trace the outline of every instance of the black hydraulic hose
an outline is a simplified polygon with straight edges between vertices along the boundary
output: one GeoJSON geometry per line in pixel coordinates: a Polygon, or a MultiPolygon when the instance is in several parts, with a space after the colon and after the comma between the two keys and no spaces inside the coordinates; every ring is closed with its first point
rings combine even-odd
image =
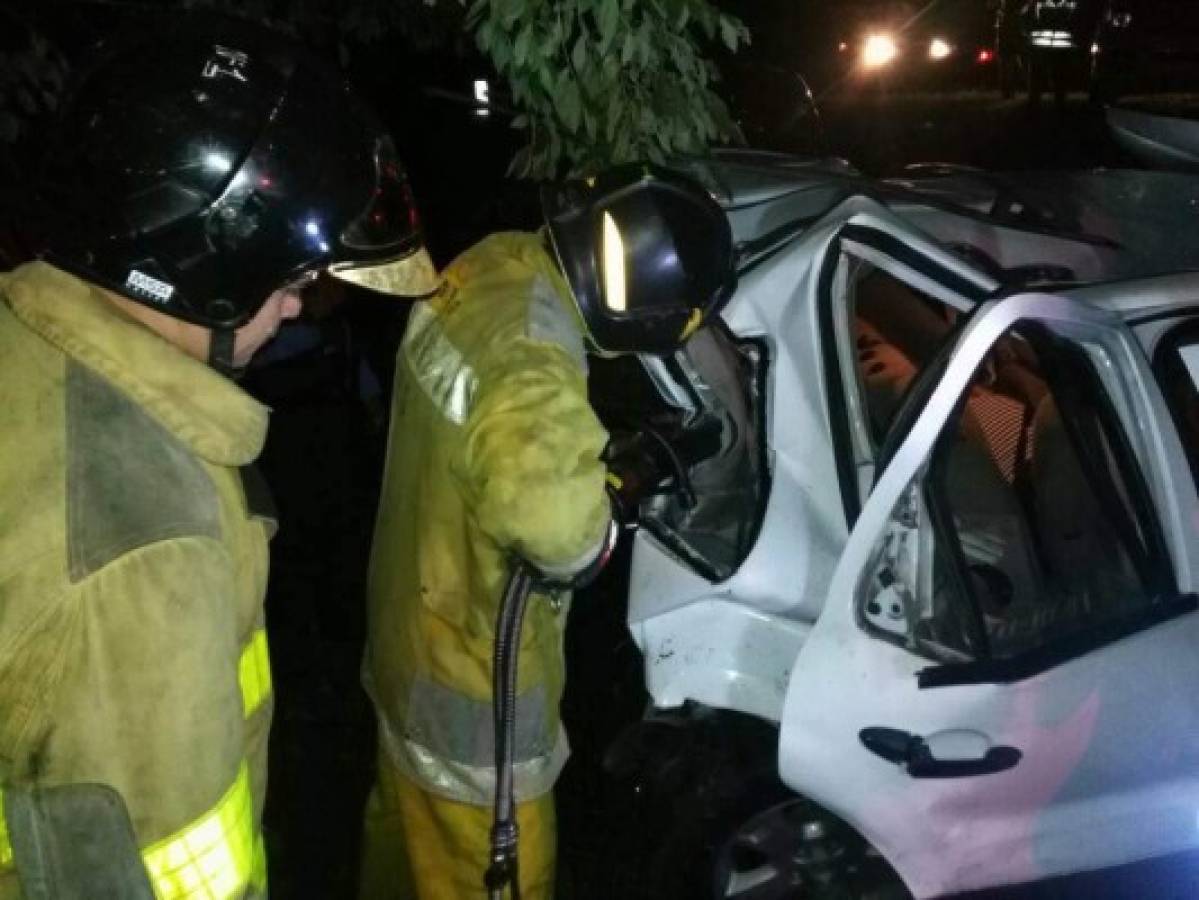
{"type": "Polygon", "coordinates": [[[485,879],[489,900],[502,900],[505,888],[510,887],[511,900],[520,900],[520,892],[517,850],[518,832],[516,821],[513,776],[513,762],[515,750],[515,715],[520,634],[527,605],[534,583],[534,575],[525,563],[517,561],[505,588],[498,613],[493,661],[493,703],[495,738],[496,785],[490,863],[485,879]]]}
{"type": "Polygon", "coordinates": [[[520,900],[518,856],[518,831],[515,806],[513,768],[515,753],[515,719],[520,638],[526,609],[534,588],[554,592],[586,586],[598,575],[610,558],[620,531],[619,520],[612,518],[595,561],[568,581],[559,582],[548,579],[522,559],[515,559],[502,596],[497,616],[492,678],[496,776],[493,824],[490,837],[490,863],[484,878],[489,900],[503,900],[506,887],[512,900],[520,900]]]}

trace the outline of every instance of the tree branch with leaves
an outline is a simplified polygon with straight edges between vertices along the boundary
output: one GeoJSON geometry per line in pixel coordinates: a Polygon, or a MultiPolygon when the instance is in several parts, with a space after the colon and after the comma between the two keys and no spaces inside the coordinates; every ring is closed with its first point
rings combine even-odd
{"type": "Polygon", "coordinates": [[[726,106],[713,88],[718,75],[712,62],[701,51],[701,43],[720,40],[731,53],[748,43],[749,33],[741,22],[703,0],[477,0],[468,9],[467,24],[475,33],[477,45],[506,80],[518,113],[512,125],[527,132],[528,141],[512,161],[511,172],[522,177],[545,178],[568,173],[586,175],[612,164],[641,160],[661,162],[671,155],[701,153],[714,144],[740,137],[726,106]]]}

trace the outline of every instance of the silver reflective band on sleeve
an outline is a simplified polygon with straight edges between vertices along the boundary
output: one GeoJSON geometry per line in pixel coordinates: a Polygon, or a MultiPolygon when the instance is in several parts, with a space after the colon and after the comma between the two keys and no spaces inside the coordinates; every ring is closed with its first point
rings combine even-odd
{"type": "MultiPolygon", "coordinates": [[[[405,739],[393,731],[386,719],[380,719],[380,729],[383,746],[392,762],[427,791],[463,803],[488,807],[494,803],[496,782],[494,761],[481,765],[472,765],[445,759],[415,741],[405,739]]],[[[569,743],[564,729],[559,726],[556,738],[548,754],[516,762],[513,767],[514,796],[520,802],[535,799],[551,791],[569,756],[569,743]]]]}
{"type": "MultiPolygon", "coordinates": [[[[477,805],[490,805],[494,800],[495,783],[493,713],[490,700],[476,700],[426,678],[417,677],[410,691],[406,722],[397,728],[394,718],[385,714],[379,719],[383,746],[396,765],[429,791],[457,801],[477,805]]],[[[548,721],[546,688],[539,685],[518,696],[515,723],[514,785],[518,800],[533,799],[551,790],[568,756],[569,747],[563,728],[548,721]]]]}
{"type": "Polygon", "coordinates": [[[546,275],[538,275],[532,283],[532,294],[528,308],[526,333],[532,339],[554,344],[560,348],[586,373],[587,369],[586,351],[580,325],[573,319],[571,311],[566,307],[546,275]]]}
{"type": "MultiPolygon", "coordinates": [[[[426,678],[417,676],[410,693],[404,737],[446,760],[471,766],[488,766],[494,763],[495,754],[493,708],[490,700],[476,700],[426,678]]],[[[516,697],[514,761],[518,763],[548,755],[552,749],[556,735],[549,732],[546,713],[546,691],[544,685],[538,685],[516,697]]]]}
{"type": "Polygon", "coordinates": [[[477,382],[474,372],[445,334],[436,312],[428,304],[419,304],[413,310],[403,344],[403,351],[410,373],[427,397],[446,419],[460,425],[466,421],[473,405],[477,382]]]}

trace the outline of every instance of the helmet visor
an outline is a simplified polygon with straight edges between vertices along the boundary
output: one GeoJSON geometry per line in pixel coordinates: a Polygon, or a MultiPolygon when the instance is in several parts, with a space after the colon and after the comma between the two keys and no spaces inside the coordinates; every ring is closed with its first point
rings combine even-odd
{"type": "Polygon", "coordinates": [[[390,137],[380,137],[375,143],[375,186],[366,207],[341,233],[341,242],[351,261],[371,262],[377,259],[402,255],[415,247],[420,241],[420,223],[414,199],[404,170],[398,159],[390,137]]]}
{"type": "Polygon", "coordinates": [[[343,231],[340,238],[342,250],[339,260],[327,269],[333,277],[385,294],[404,297],[425,297],[435,292],[439,284],[433,264],[422,243],[420,221],[411,189],[390,137],[382,136],[375,143],[375,186],[366,207],[343,231]]]}

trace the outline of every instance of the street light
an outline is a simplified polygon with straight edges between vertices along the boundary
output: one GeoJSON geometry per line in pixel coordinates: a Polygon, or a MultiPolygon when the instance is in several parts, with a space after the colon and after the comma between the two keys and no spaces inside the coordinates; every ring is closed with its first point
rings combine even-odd
{"type": "Polygon", "coordinates": [[[935,37],[930,41],[928,52],[930,59],[934,61],[941,61],[946,59],[953,54],[953,48],[947,41],[940,37],[935,37]]]}
{"type": "Polygon", "coordinates": [[[887,66],[896,59],[899,54],[899,48],[894,38],[887,34],[879,34],[868,35],[863,45],[861,57],[862,65],[868,69],[877,69],[887,66]]]}

